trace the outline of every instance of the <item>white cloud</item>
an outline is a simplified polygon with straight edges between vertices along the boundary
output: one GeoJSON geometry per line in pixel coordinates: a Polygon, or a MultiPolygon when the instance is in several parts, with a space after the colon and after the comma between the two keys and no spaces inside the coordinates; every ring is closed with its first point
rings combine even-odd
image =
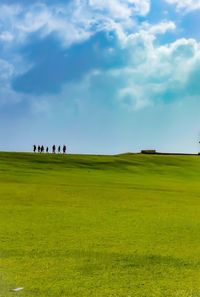
{"type": "Polygon", "coordinates": [[[19,102],[21,100],[23,96],[20,95],[13,91],[10,85],[10,81],[12,78],[15,72],[15,66],[5,60],[1,59],[0,60],[0,106],[4,104],[7,104],[19,102]]]}
{"type": "Polygon", "coordinates": [[[6,41],[21,42],[32,32],[40,31],[40,34],[45,35],[54,32],[60,36],[63,43],[68,46],[72,43],[82,41],[88,38],[93,34],[103,29],[115,29],[120,34],[128,29],[133,29],[134,25],[134,17],[138,15],[145,15],[149,12],[150,6],[150,0],[80,0],[75,0],[70,3],[63,5],[49,5],[37,3],[30,6],[16,5],[0,5],[0,40],[6,41]]]}
{"type": "Polygon", "coordinates": [[[95,10],[96,9],[107,11],[109,15],[113,18],[118,19],[125,19],[129,18],[133,15],[147,15],[150,9],[150,0],[125,0],[127,1],[121,0],[89,0],[89,3],[92,8],[93,6],[95,10]]]}
{"type": "Polygon", "coordinates": [[[164,34],[169,31],[174,31],[176,28],[176,24],[174,22],[170,21],[164,21],[154,25],[149,25],[151,24],[145,23],[143,26],[144,30],[145,30],[150,34],[155,35],[160,34],[164,34]]]}
{"type": "Polygon", "coordinates": [[[10,32],[4,31],[2,33],[1,31],[0,37],[0,41],[5,42],[12,42],[14,38],[14,37],[10,32]]]}
{"type": "Polygon", "coordinates": [[[167,0],[165,1],[169,3],[169,4],[173,4],[177,6],[177,9],[183,9],[187,11],[191,11],[193,10],[200,9],[200,0],[167,0]]]}
{"type": "Polygon", "coordinates": [[[125,77],[124,81],[127,83],[119,91],[120,102],[124,97],[125,102],[132,103],[135,109],[161,102],[173,102],[190,96],[191,82],[191,76],[193,71],[200,62],[200,45],[194,40],[180,39],[173,43],[162,46],[155,46],[154,41],[143,34],[141,35],[131,36],[129,46],[133,48],[133,56],[141,57],[139,61],[133,60],[134,64],[119,71],[118,75],[125,77]],[[136,54],[139,50],[140,54],[136,54]]]}
{"type": "MultiPolygon", "coordinates": [[[[115,101],[115,104],[124,107],[130,111],[142,109],[149,106],[166,104],[179,101],[180,102],[192,97],[200,96],[199,90],[197,89],[198,79],[194,84],[192,76],[200,75],[200,44],[192,39],[180,39],[173,43],[161,46],[157,46],[154,41],[155,38],[143,31],[142,32],[132,35],[126,40],[126,55],[127,65],[117,69],[112,69],[105,71],[92,73],[80,82],[81,87],[86,86],[84,91],[82,88],[81,97],[85,93],[92,101],[94,97],[93,91],[95,88],[95,100],[105,102],[111,100],[115,101]]],[[[78,87],[76,84],[74,94],[77,94],[78,87]]],[[[73,93],[71,90],[70,97],[73,98],[73,93]]]]}
{"type": "Polygon", "coordinates": [[[14,66],[6,61],[7,60],[0,59],[0,84],[3,80],[4,81],[11,78],[14,73],[14,66]]]}

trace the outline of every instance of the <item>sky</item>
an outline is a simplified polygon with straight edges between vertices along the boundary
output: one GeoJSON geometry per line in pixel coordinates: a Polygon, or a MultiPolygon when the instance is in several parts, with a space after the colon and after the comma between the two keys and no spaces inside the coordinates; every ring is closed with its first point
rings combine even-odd
{"type": "Polygon", "coordinates": [[[69,153],[114,154],[128,152],[137,152],[143,149],[154,149],[164,152],[182,152],[195,153],[199,151],[200,127],[200,0],[0,0],[0,150],[9,151],[31,151],[33,144],[42,144],[46,146],[66,144],[69,153]]]}

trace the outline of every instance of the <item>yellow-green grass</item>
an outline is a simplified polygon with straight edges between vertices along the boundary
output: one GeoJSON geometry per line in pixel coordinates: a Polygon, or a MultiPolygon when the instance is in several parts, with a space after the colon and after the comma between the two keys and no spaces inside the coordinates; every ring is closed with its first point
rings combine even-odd
{"type": "Polygon", "coordinates": [[[16,153],[0,153],[0,297],[18,296],[63,297],[67,296],[86,297],[108,297],[112,296],[129,297],[200,297],[200,156],[175,156],[126,154],[117,156],[47,155],[16,153]],[[15,293],[9,290],[18,287],[25,287],[22,291],[15,293]]]}

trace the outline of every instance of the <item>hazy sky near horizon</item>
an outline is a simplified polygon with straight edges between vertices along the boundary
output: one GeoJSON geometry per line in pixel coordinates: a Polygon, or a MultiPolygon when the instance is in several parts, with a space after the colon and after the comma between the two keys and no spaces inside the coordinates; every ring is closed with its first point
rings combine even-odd
{"type": "Polygon", "coordinates": [[[154,148],[161,151],[195,152],[199,150],[198,142],[200,135],[200,0],[8,0],[1,0],[0,5],[0,150],[30,151],[33,144],[66,144],[70,152],[108,154],[154,148]]]}

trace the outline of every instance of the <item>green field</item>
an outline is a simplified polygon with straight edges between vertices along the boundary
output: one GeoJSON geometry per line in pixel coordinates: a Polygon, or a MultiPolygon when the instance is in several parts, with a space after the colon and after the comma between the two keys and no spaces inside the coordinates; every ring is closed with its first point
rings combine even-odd
{"type": "Polygon", "coordinates": [[[40,155],[17,153],[0,153],[0,297],[18,296],[29,297],[33,296],[48,297],[108,297],[112,296],[127,297],[156,297],[160,296],[171,297],[200,297],[200,156],[135,155],[131,154],[115,156],[51,155],[40,155]],[[18,287],[25,287],[22,291],[15,293],[9,290],[18,287]]]}

